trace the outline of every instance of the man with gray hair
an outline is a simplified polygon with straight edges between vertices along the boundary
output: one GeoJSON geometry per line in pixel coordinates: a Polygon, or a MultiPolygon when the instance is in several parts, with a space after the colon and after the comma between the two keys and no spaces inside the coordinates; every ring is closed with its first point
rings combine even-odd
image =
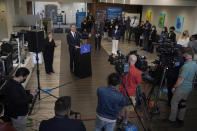
{"type": "MultiPolygon", "coordinates": [[[[137,56],[133,54],[132,53],[129,57],[129,60],[128,60],[130,64],[129,71],[129,73],[127,75],[123,76],[122,81],[120,88],[120,92],[124,94],[125,95],[127,95],[125,89],[127,90],[129,96],[132,100],[134,107],[136,103],[136,97],[135,99],[136,93],[136,86],[141,84],[142,81],[141,76],[141,71],[135,67],[135,65],[137,61],[137,56]]],[[[124,117],[126,117],[124,122],[127,123],[127,122],[129,118],[128,115],[129,117],[129,111],[133,110],[132,109],[132,106],[128,106],[127,108],[126,106],[126,113],[123,113],[127,115],[124,117]]]]}
{"type": "Polygon", "coordinates": [[[193,54],[192,49],[188,47],[183,50],[183,56],[184,56],[186,61],[184,65],[182,67],[180,71],[179,77],[174,87],[173,89],[172,87],[172,92],[174,93],[171,102],[171,112],[170,114],[168,123],[171,125],[172,124],[177,124],[178,121],[178,126],[182,126],[185,114],[186,109],[184,106],[183,108],[181,107],[180,109],[178,108],[181,101],[187,101],[187,98],[190,93],[192,89],[193,81],[195,74],[197,71],[197,63],[192,60],[193,58],[193,54]]]}

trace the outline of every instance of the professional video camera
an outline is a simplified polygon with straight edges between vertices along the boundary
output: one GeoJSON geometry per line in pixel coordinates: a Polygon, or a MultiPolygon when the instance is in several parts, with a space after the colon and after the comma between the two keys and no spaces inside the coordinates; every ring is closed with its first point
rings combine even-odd
{"type": "Polygon", "coordinates": [[[115,70],[120,74],[127,74],[129,71],[129,64],[128,59],[130,55],[135,54],[137,57],[137,61],[135,65],[139,70],[143,71],[143,72],[147,70],[148,66],[147,64],[146,57],[144,56],[140,56],[138,55],[136,49],[135,51],[131,51],[128,55],[123,55],[119,49],[117,52],[118,56],[113,57],[113,55],[110,55],[108,61],[111,63],[109,64],[115,65],[115,70]]]}
{"type": "Polygon", "coordinates": [[[177,45],[173,43],[169,42],[166,41],[166,42],[158,44],[159,45],[157,50],[159,54],[158,57],[159,55],[159,60],[162,64],[162,65],[167,67],[170,68],[175,68],[181,66],[181,63],[183,63],[182,58],[181,51],[181,47],[180,47],[177,45]]]}

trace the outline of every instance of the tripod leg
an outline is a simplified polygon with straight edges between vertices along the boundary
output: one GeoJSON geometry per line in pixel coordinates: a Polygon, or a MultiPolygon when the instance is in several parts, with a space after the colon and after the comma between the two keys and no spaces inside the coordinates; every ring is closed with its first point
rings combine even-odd
{"type": "Polygon", "coordinates": [[[38,93],[37,93],[32,102],[32,104],[29,110],[29,111],[28,115],[31,115],[35,104],[36,102],[37,96],[38,98],[38,93]]]}

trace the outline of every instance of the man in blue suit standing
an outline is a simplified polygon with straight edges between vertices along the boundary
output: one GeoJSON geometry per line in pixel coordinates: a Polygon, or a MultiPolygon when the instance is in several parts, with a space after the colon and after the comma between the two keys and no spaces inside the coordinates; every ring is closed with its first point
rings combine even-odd
{"type": "Polygon", "coordinates": [[[86,129],[82,121],[78,120],[71,119],[69,118],[71,110],[71,97],[69,96],[65,96],[58,98],[58,99],[55,103],[55,117],[48,120],[43,120],[40,125],[39,130],[40,131],[86,131],[86,129]]]}
{"type": "Polygon", "coordinates": [[[67,42],[69,46],[70,61],[70,70],[72,74],[74,70],[73,71],[73,67],[74,57],[75,49],[80,48],[80,34],[76,31],[76,27],[73,23],[73,25],[71,25],[71,30],[67,35],[67,42]]]}

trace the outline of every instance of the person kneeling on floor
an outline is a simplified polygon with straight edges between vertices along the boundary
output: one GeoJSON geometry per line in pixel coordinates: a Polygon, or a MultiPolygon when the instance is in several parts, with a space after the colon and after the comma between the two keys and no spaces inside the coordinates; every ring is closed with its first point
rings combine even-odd
{"type": "Polygon", "coordinates": [[[69,96],[62,96],[64,97],[60,97],[55,103],[55,117],[48,120],[43,120],[40,125],[39,131],[71,131],[86,131],[86,129],[84,125],[80,120],[76,120],[72,119],[69,118],[71,110],[71,97],[69,96]]]}

